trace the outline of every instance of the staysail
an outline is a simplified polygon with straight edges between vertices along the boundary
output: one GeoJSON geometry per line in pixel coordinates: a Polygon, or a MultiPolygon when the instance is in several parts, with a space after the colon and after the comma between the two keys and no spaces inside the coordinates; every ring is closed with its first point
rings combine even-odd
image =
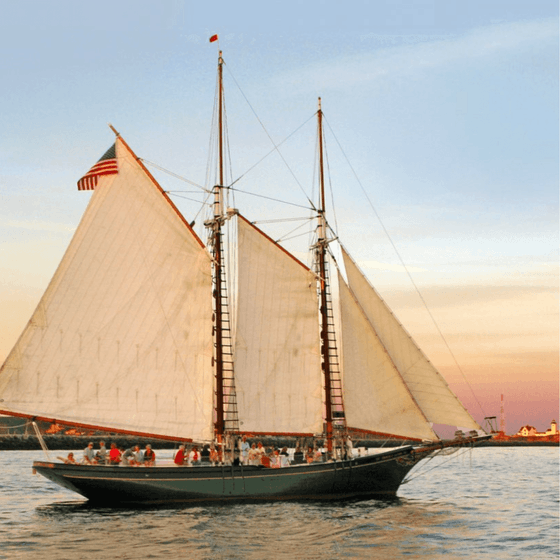
{"type": "Polygon", "coordinates": [[[416,404],[391,358],[386,351],[364,312],[339,273],[338,278],[341,314],[341,339],[343,350],[343,375],[346,422],[349,428],[418,439],[438,439],[416,404]]]}
{"type": "Polygon", "coordinates": [[[242,217],[238,215],[238,291],[235,351],[235,378],[241,431],[272,434],[303,433],[313,434],[322,431],[321,363],[319,350],[318,303],[315,274],[242,217]]]}
{"type": "Polygon", "coordinates": [[[213,405],[211,259],[195,235],[142,164],[119,136],[116,142],[118,173],[100,177],[87,209],[66,253],[29,323],[0,371],[0,393],[3,397],[2,412],[56,419],[68,423],[174,437],[212,438],[212,409],[213,405]]]}
{"type": "Polygon", "coordinates": [[[481,429],[450,389],[445,380],[423,353],[365,277],[345,249],[341,246],[349,286],[391,359],[400,373],[415,400],[429,422],[456,426],[476,430],[481,429]]]}

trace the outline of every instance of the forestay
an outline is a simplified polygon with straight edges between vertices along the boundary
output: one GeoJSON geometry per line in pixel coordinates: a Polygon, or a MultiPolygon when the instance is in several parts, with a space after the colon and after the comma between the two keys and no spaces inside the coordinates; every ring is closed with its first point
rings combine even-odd
{"type": "Polygon", "coordinates": [[[119,174],[101,177],[81,222],[61,263],[30,321],[0,372],[1,409],[14,413],[134,432],[203,439],[212,439],[212,336],[211,259],[189,227],[123,141],[119,137],[116,144],[119,174]]]}

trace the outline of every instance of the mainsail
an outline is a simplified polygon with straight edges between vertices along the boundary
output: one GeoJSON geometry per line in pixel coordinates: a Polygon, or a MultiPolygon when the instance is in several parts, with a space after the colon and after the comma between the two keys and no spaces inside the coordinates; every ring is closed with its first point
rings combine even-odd
{"type": "Polygon", "coordinates": [[[115,143],[119,173],[101,177],[82,220],[60,265],[26,328],[0,371],[1,408],[3,412],[33,417],[54,418],[68,423],[174,437],[212,438],[213,377],[212,352],[211,258],[195,235],[120,136],[115,143]]]}
{"type": "Polygon", "coordinates": [[[341,246],[345,268],[350,289],[382,344],[408,388],[418,406],[429,422],[457,426],[474,430],[481,429],[450,389],[441,375],[426,357],[389,308],[365,277],[345,249],[341,246]]]}

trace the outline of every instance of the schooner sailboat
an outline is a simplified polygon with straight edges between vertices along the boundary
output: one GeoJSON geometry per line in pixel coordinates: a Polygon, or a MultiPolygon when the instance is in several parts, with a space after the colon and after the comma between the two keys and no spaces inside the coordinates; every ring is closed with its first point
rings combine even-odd
{"type": "Polygon", "coordinates": [[[96,502],[142,503],[394,496],[407,473],[420,461],[440,449],[467,446],[488,438],[391,312],[342,245],[344,275],[337,267],[334,281],[324,195],[322,109],[317,109],[320,195],[317,207],[317,238],[312,248],[315,265],[311,270],[234,209],[224,208],[223,58],[220,51],[218,67],[218,184],[213,187],[213,216],[205,223],[210,239],[206,246],[139,158],[116,131],[116,142],[78,184],[79,189],[95,191],[62,261],[29,322],[0,370],[0,413],[81,427],[199,444],[212,442],[223,452],[219,466],[161,466],[147,467],[66,464],[52,461],[34,461],[34,469],[47,478],[96,502]],[[250,465],[225,459],[239,436],[319,438],[325,450],[324,460],[278,468],[250,465]],[[404,439],[415,443],[364,456],[355,455],[345,442],[365,435],[404,439]],[[440,440],[432,428],[433,423],[459,426],[469,431],[449,441],[440,440]],[[236,247],[232,256],[225,257],[225,223],[234,227],[236,247]]]}

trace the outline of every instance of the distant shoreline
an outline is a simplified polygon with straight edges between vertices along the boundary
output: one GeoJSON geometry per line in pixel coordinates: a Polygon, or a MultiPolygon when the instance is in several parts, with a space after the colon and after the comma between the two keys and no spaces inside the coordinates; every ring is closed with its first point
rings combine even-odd
{"type": "Polygon", "coordinates": [[[532,440],[526,441],[515,439],[516,440],[510,439],[512,440],[493,440],[482,442],[476,446],[479,447],[554,447],[554,446],[558,447],[560,442],[558,440],[554,441],[546,440],[548,441],[538,441],[532,440]]]}
{"type": "MultiPolygon", "coordinates": [[[[108,443],[115,442],[119,447],[128,448],[137,444],[144,448],[147,442],[161,449],[173,449],[178,447],[179,443],[151,438],[144,438],[129,436],[114,436],[108,435],[71,436],[67,435],[43,435],[48,450],[73,450],[85,448],[91,440],[97,448],[100,441],[108,443]]],[[[21,435],[0,435],[0,451],[21,450],[42,450],[36,435],[21,435]]],[[[516,438],[505,440],[491,440],[479,443],[476,447],[559,447],[559,441],[549,441],[521,440],[516,438]]],[[[416,443],[397,440],[380,441],[372,440],[354,441],[354,448],[363,447],[369,448],[392,447],[416,443]]],[[[266,446],[295,446],[295,440],[289,440],[274,438],[256,438],[266,446]]]]}

